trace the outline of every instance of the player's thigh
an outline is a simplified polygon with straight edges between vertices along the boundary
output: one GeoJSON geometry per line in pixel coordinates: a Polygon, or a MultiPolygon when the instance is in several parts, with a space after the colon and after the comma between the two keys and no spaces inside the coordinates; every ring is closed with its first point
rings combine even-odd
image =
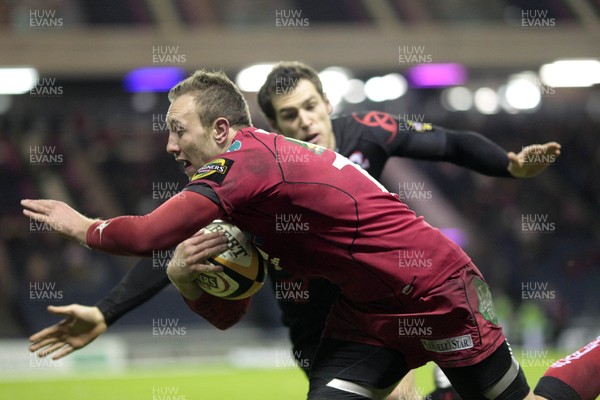
{"type": "Polygon", "coordinates": [[[520,400],[526,398],[531,392],[522,370],[513,356],[506,341],[493,353],[483,361],[471,366],[452,368],[441,368],[444,372],[460,396],[464,400],[520,400]]]}
{"type": "Polygon", "coordinates": [[[313,400],[328,399],[383,399],[409,370],[402,353],[392,349],[360,343],[331,339],[323,339],[317,351],[310,375],[310,387],[308,399],[313,400]]]}

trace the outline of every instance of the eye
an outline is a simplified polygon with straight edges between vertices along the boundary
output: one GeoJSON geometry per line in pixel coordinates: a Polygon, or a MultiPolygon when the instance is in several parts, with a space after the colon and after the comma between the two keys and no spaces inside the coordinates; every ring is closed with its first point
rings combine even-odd
{"type": "Polygon", "coordinates": [[[281,115],[281,117],[283,120],[290,121],[295,119],[297,115],[296,113],[288,113],[281,115]]]}
{"type": "Polygon", "coordinates": [[[175,133],[178,137],[181,137],[185,132],[185,130],[182,126],[178,125],[174,125],[169,128],[169,129],[171,133],[175,133]]]}

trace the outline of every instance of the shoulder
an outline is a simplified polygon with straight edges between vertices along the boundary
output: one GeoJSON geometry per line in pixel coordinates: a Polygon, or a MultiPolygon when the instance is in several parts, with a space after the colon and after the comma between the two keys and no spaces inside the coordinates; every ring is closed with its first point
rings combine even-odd
{"type": "Polygon", "coordinates": [[[340,138],[342,142],[353,139],[362,140],[383,144],[392,142],[398,136],[398,120],[391,114],[379,111],[366,111],[364,112],[358,112],[336,118],[332,120],[333,127],[336,137],[340,138]]]}

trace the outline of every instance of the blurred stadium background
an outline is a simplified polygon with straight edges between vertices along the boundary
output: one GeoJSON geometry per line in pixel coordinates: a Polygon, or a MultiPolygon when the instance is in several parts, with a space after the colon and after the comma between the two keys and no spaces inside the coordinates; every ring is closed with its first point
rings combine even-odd
{"type": "MultiPolygon", "coordinates": [[[[120,375],[134,368],[152,365],[155,376],[176,376],[184,364],[199,369],[192,381],[204,388],[214,381],[219,389],[243,387],[246,398],[303,398],[304,380],[293,364],[270,290],[259,293],[244,321],[226,333],[216,331],[190,313],[172,287],[116,323],[105,337],[60,363],[40,360],[28,354],[26,336],[58,320],[45,312],[48,304],[93,304],[113,286],[136,260],[104,255],[67,242],[22,216],[19,199],[47,197],[65,200],[89,215],[102,217],[146,213],[184,186],[186,181],[165,151],[164,118],[168,105],[165,86],[198,68],[224,69],[246,92],[256,126],[269,129],[256,104],[255,93],[270,62],[300,60],[320,70],[337,115],[370,109],[453,128],[479,132],[515,153],[527,144],[556,140],[563,145],[562,154],[541,177],[526,181],[487,178],[451,165],[394,159],[384,178],[389,189],[405,196],[412,207],[463,245],[490,281],[509,339],[519,349],[518,356],[539,375],[557,355],[576,349],[600,330],[600,0],[309,0],[218,1],[214,0],[23,0],[0,0],[0,164],[1,168],[0,327],[0,398],[32,398],[32,381],[75,374],[120,375]],[[265,368],[273,379],[263,381],[253,376],[242,382],[239,367],[265,368]],[[276,382],[298,394],[287,396],[267,382],[276,382]],[[227,379],[219,381],[212,376],[225,367],[227,379]],[[169,334],[157,332],[156,326],[173,328],[169,334]],[[262,395],[251,395],[257,386],[262,395]]],[[[178,389],[180,398],[240,398],[238,394],[209,395],[180,383],[162,383],[157,377],[133,394],[122,390],[103,397],[148,398],[178,389]]],[[[84,398],[78,390],[41,391],[48,398],[84,398]]],[[[432,380],[421,372],[417,385],[424,391],[432,380]]]]}

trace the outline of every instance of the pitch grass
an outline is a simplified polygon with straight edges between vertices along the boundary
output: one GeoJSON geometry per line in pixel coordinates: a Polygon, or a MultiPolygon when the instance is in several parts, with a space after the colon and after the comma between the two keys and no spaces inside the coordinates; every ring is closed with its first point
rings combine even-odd
{"type": "MultiPolygon", "coordinates": [[[[0,400],[22,400],[149,400],[268,400],[272,399],[297,400],[305,399],[307,387],[307,380],[298,368],[254,369],[241,369],[224,366],[217,367],[197,366],[183,367],[166,367],[147,369],[134,369],[120,374],[106,373],[97,376],[86,373],[68,377],[4,380],[0,381],[0,400]]],[[[552,352],[542,359],[523,359],[522,364],[530,384],[533,388],[551,361],[559,358],[559,354],[552,352]]],[[[430,363],[416,371],[416,392],[425,397],[433,388],[432,371],[434,366],[430,363]]]]}

